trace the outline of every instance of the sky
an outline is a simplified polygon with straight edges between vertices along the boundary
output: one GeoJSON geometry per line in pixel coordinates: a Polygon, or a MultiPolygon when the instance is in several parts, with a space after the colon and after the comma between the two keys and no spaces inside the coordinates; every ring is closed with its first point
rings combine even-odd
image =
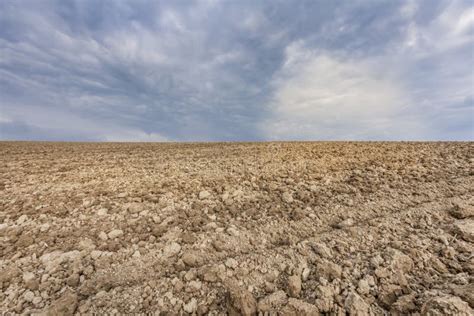
{"type": "Polygon", "coordinates": [[[225,1],[69,0],[0,0],[0,140],[100,141],[261,141],[286,140],[474,140],[474,6],[472,1],[422,0],[410,1],[350,0],[273,0],[263,1],[229,0],[225,1]]]}

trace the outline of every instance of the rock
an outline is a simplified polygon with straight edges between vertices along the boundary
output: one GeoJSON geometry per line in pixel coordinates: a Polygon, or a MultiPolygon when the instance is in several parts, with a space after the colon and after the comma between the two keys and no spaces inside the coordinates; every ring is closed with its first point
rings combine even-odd
{"type": "Polygon", "coordinates": [[[299,297],[299,296],[301,292],[301,288],[302,284],[301,283],[301,279],[299,275],[293,275],[288,278],[288,285],[289,295],[292,297],[299,297]]]}
{"type": "Polygon", "coordinates": [[[286,304],[288,300],[286,294],[283,290],[279,290],[269,295],[262,299],[258,302],[258,311],[263,312],[275,312],[282,306],[286,304]]]}
{"type": "Polygon", "coordinates": [[[229,258],[225,261],[225,265],[229,268],[233,269],[237,268],[238,264],[238,262],[233,258],[229,258]]]}
{"type": "Polygon", "coordinates": [[[406,273],[412,270],[414,266],[414,263],[412,259],[408,256],[397,250],[393,249],[391,251],[391,259],[390,263],[394,271],[395,270],[399,270],[406,273]]]}
{"type": "Polygon", "coordinates": [[[32,302],[35,296],[33,292],[29,290],[28,290],[24,292],[23,296],[24,300],[28,302],[32,302]]]}
{"type": "Polygon", "coordinates": [[[119,237],[123,235],[123,231],[118,229],[117,229],[110,231],[108,234],[108,238],[113,239],[119,237]]]}
{"type": "Polygon", "coordinates": [[[316,273],[317,277],[323,277],[328,280],[338,279],[341,278],[342,272],[342,268],[338,265],[332,262],[327,260],[324,260],[316,266],[316,273]]]}
{"type": "Polygon", "coordinates": [[[60,269],[60,265],[64,262],[79,262],[81,259],[81,253],[75,249],[74,251],[66,252],[64,253],[60,251],[54,251],[43,255],[39,258],[42,263],[45,267],[45,270],[49,273],[55,272],[60,269]]]}
{"type": "Polygon", "coordinates": [[[72,287],[76,287],[79,283],[80,279],[80,277],[78,273],[75,273],[71,275],[66,279],[66,284],[67,284],[72,287]]]}
{"type": "Polygon", "coordinates": [[[326,312],[327,313],[331,312],[332,309],[334,304],[334,297],[337,291],[337,289],[331,284],[327,285],[321,285],[317,287],[316,292],[316,296],[317,298],[315,302],[315,306],[322,312],[326,312]]]}
{"type": "Polygon", "coordinates": [[[80,250],[84,250],[91,251],[96,248],[95,244],[94,243],[91,239],[87,238],[83,239],[79,242],[78,247],[80,250]]]}
{"type": "Polygon", "coordinates": [[[236,228],[231,226],[232,227],[227,228],[226,232],[230,235],[236,237],[240,235],[240,233],[236,228]]]}
{"type": "Polygon", "coordinates": [[[414,301],[415,299],[415,293],[411,293],[413,294],[404,295],[399,297],[396,302],[392,304],[391,309],[392,314],[411,314],[416,310],[416,306],[414,301]]]}
{"type": "Polygon", "coordinates": [[[368,315],[369,313],[370,308],[369,306],[359,295],[354,292],[351,292],[346,299],[344,304],[345,304],[346,311],[351,315],[361,315],[359,316],[368,315]]]}
{"type": "Polygon", "coordinates": [[[463,239],[469,242],[474,242],[474,219],[467,219],[463,220],[459,220],[454,223],[454,231],[463,239]]]}
{"type": "Polygon", "coordinates": [[[287,203],[292,203],[294,201],[291,193],[287,192],[284,192],[282,195],[282,200],[287,203]]]}
{"type": "Polygon", "coordinates": [[[102,251],[96,250],[92,250],[94,251],[91,251],[90,255],[93,260],[97,260],[102,254],[102,251]]]}
{"type": "Polygon", "coordinates": [[[354,220],[352,218],[348,218],[338,223],[335,227],[341,229],[353,226],[354,224],[354,220]]]}
{"type": "Polygon", "coordinates": [[[50,226],[48,223],[43,223],[45,224],[40,225],[40,231],[43,232],[47,232],[49,230],[50,226]]]}
{"type": "Polygon", "coordinates": [[[106,208],[102,208],[98,210],[97,213],[98,216],[103,216],[107,215],[108,211],[108,209],[106,208]]]}
{"type": "Polygon", "coordinates": [[[46,315],[50,316],[61,315],[68,316],[73,315],[77,307],[78,303],[78,297],[76,293],[70,290],[66,290],[61,297],[52,303],[46,310],[46,315]]]}
{"type": "Polygon", "coordinates": [[[98,236],[101,240],[106,241],[108,238],[107,234],[105,232],[101,231],[98,236]]]}
{"type": "Polygon", "coordinates": [[[34,273],[30,272],[25,272],[23,275],[23,280],[25,284],[26,287],[31,290],[37,290],[39,286],[39,282],[34,273]]]}
{"type": "Polygon", "coordinates": [[[205,191],[201,191],[199,194],[199,198],[200,200],[207,199],[212,195],[207,191],[203,190],[205,191]]]}
{"type": "Polygon", "coordinates": [[[202,283],[199,281],[194,280],[189,282],[186,290],[189,292],[195,292],[200,290],[202,286],[202,283]]]}
{"type": "Polygon", "coordinates": [[[197,267],[202,265],[203,264],[203,260],[200,255],[200,254],[196,252],[188,251],[189,252],[185,252],[181,258],[185,265],[192,267],[197,267]]]}
{"type": "Polygon", "coordinates": [[[458,286],[454,286],[453,289],[453,294],[460,297],[462,299],[468,303],[471,307],[472,308],[474,308],[474,283],[469,283],[464,285],[458,286]]]}
{"type": "Polygon", "coordinates": [[[370,287],[368,281],[365,279],[360,279],[358,283],[357,292],[363,295],[365,295],[369,293],[370,291],[370,287]]]}
{"type": "Polygon", "coordinates": [[[197,310],[197,300],[194,298],[192,298],[188,303],[183,306],[184,311],[190,314],[191,314],[197,310]]]}
{"type": "Polygon", "coordinates": [[[230,289],[228,293],[228,298],[227,298],[229,313],[231,315],[242,315],[247,316],[256,315],[257,309],[257,304],[255,299],[251,293],[245,289],[241,288],[237,286],[233,285],[230,289]]]}
{"type": "Polygon", "coordinates": [[[315,243],[311,244],[311,246],[312,250],[319,255],[324,258],[330,258],[332,255],[331,250],[325,245],[321,243],[315,243]]]}
{"type": "Polygon", "coordinates": [[[444,295],[445,296],[440,296],[430,299],[423,304],[421,311],[421,315],[437,316],[440,315],[460,315],[464,316],[473,315],[474,313],[467,303],[456,296],[444,295]]]}
{"type": "Polygon", "coordinates": [[[309,277],[311,271],[310,269],[306,267],[306,268],[303,269],[301,277],[302,281],[307,281],[309,277]]]}
{"type": "Polygon", "coordinates": [[[172,257],[178,255],[181,250],[181,246],[177,243],[175,242],[171,242],[171,243],[166,245],[163,250],[163,255],[166,257],[172,257]]]}
{"type": "Polygon", "coordinates": [[[140,203],[129,203],[125,205],[126,210],[130,213],[133,214],[140,213],[144,208],[142,204],[140,203]]]}
{"type": "Polygon", "coordinates": [[[316,306],[301,300],[293,298],[289,298],[287,306],[283,308],[281,313],[282,315],[293,316],[319,316],[320,312],[316,306]]]}
{"type": "Polygon", "coordinates": [[[454,204],[454,207],[450,210],[450,214],[454,217],[458,219],[463,219],[471,217],[474,217],[474,205],[472,205],[467,202],[462,201],[464,202],[459,202],[454,204]]]}
{"type": "Polygon", "coordinates": [[[16,223],[19,225],[20,225],[26,222],[28,218],[28,216],[24,214],[22,215],[17,219],[16,223]]]}

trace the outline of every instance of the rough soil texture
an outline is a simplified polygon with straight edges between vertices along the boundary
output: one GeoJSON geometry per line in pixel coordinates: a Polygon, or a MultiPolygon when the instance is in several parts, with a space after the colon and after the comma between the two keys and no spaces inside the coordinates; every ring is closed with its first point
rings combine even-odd
{"type": "Polygon", "coordinates": [[[474,304],[474,198],[473,143],[323,143],[118,144],[26,143],[0,142],[0,311],[5,312],[47,315],[149,313],[161,314],[262,315],[375,314],[472,315],[474,304]]]}

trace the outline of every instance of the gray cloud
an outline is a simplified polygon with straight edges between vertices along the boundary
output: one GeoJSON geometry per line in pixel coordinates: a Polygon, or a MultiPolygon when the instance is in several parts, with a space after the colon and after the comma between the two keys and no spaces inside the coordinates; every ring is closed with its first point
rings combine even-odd
{"type": "Polygon", "coordinates": [[[196,1],[159,2],[155,1],[4,1],[0,3],[0,139],[129,140],[151,141],[172,140],[251,140],[286,139],[473,139],[473,91],[472,54],[474,13],[468,1],[356,1],[337,3],[333,1],[240,1],[236,2],[196,1]],[[341,88],[349,90],[353,95],[341,96],[341,88]]]}

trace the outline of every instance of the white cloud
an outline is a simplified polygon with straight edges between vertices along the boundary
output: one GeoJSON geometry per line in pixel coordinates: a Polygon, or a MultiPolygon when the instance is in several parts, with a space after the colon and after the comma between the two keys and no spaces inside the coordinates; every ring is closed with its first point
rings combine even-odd
{"type": "Polygon", "coordinates": [[[377,69],[376,64],[367,61],[346,59],[334,56],[326,52],[317,52],[306,49],[300,41],[289,46],[286,51],[286,62],[272,82],[276,92],[267,107],[271,114],[270,118],[263,122],[262,128],[269,139],[364,139],[368,138],[385,139],[391,138],[391,133],[396,132],[397,137],[403,136],[405,132],[413,137],[419,133],[419,124],[412,118],[400,116],[400,111],[411,105],[409,97],[395,79],[384,74],[384,69],[377,69]]]}

